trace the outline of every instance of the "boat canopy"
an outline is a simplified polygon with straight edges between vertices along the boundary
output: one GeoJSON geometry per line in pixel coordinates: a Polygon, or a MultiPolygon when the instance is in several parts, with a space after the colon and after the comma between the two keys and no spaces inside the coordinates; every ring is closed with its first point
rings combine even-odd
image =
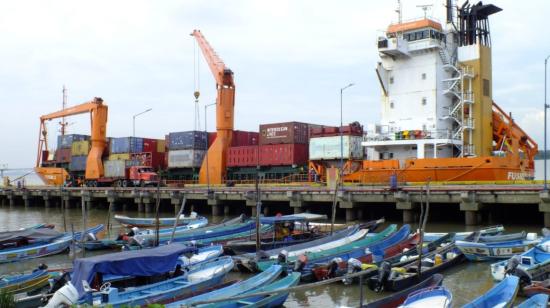
{"type": "Polygon", "coordinates": [[[174,269],[179,256],[185,253],[196,251],[196,247],[173,242],[172,244],[160,246],[155,248],[132,251],[125,251],[117,253],[108,254],[85,258],[76,259],[73,264],[73,273],[71,279],[72,283],[78,291],[80,297],[84,295],[83,281],[91,283],[97,273],[125,276],[151,276],[166,273],[174,269]]]}
{"type": "Polygon", "coordinates": [[[63,235],[63,233],[47,228],[40,228],[38,229],[29,229],[14,231],[10,231],[0,232],[0,244],[14,242],[25,239],[30,240],[48,242],[63,235]]]}

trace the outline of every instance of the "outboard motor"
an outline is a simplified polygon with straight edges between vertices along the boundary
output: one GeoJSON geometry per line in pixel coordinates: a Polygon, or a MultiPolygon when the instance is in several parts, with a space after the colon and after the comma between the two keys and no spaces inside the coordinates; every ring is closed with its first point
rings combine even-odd
{"type": "Polygon", "coordinates": [[[508,275],[513,275],[518,277],[520,281],[520,286],[521,290],[524,286],[531,284],[532,280],[532,279],[529,273],[528,273],[523,269],[518,266],[521,262],[520,256],[516,255],[510,259],[506,265],[505,273],[506,277],[508,275]]]}
{"type": "Polygon", "coordinates": [[[59,277],[54,279],[49,290],[48,290],[47,294],[51,294],[54,293],[61,288],[71,280],[70,273],[71,272],[65,272],[59,277]]]}
{"type": "Polygon", "coordinates": [[[336,257],[331,260],[328,266],[327,278],[334,278],[339,267],[339,263],[342,262],[342,259],[338,257],[336,257]]]}
{"type": "MultiPolygon", "coordinates": [[[[347,273],[348,275],[359,272],[362,270],[362,262],[354,258],[350,258],[348,261],[347,269],[347,273]]],[[[354,279],[352,278],[347,278],[343,280],[344,285],[348,285],[352,283],[354,279]]]]}
{"type": "Polygon", "coordinates": [[[288,259],[288,252],[285,250],[281,250],[279,254],[278,253],[277,262],[279,264],[286,264],[288,259]]]}
{"type": "Polygon", "coordinates": [[[77,289],[73,285],[70,281],[64,285],[64,286],[54,293],[54,294],[47,304],[43,308],[51,308],[70,307],[78,302],[78,298],[79,298],[77,289]]]}
{"type": "Polygon", "coordinates": [[[303,254],[299,256],[295,263],[294,270],[296,272],[302,272],[308,261],[308,259],[306,255],[303,254]]]}
{"type": "Polygon", "coordinates": [[[382,292],[384,289],[385,284],[391,274],[391,265],[389,262],[385,261],[381,263],[380,268],[378,274],[378,280],[376,286],[374,290],[376,292],[382,292]]]}
{"type": "Polygon", "coordinates": [[[85,242],[92,241],[96,241],[97,239],[97,237],[92,233],[86,233],[83,238],[84,243],[85,242]]]}

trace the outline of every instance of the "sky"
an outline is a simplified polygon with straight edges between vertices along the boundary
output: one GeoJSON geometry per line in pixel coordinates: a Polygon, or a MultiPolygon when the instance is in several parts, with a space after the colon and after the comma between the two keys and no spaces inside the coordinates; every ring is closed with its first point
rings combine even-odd
{"type": "MultiPolygon", "coordinates": [[[[136,136],[162,138],[169,132],[194,129],[195,109],[193,91],[200,90],[200,126],[204,129],[204,105],[215,101],[215,81],[189,33],[194,29],[200,30],[234,74],[236,86],[235,129],[257,131],[260,123],[299,121],[328,125],[339,125],[339,89],[352,82],[354,86],[344,92],[343,123],[358,121],[365,125],[378,122],[380,114],[380,90],[374,71],[378,56],[375,43],[386,27],[397,20],[396,1],[380,0],[325,1],[321,0],[240,1],[202,0],[170,1],[87,1],[0,1],[0,102],[2,116],[0,120],[0,166],[8,164],[9,168],[31,167],[35,164],[40,116],[61,109],[63,84],[68,88],[68,106],[76,105],[101,96],[109,107],[108,135],[115,137],[132,136],[132,115],[149,108],[153,110],[136,118],[136,136]]],[[[491,17],[493,56],[493,99],[502,107],[542,146],[544,85],[544,59],[550,52],[550,38],[544,32],[548,23],[545,19],[550,12],[550,0],[531,0],[528,7],[521,1],[493,0],[503,11],[491,17]]],[[[416,5],[433,4],[429,15],[444,21],[443,0],[403,0],[403,19],[417,18],[424,14],[416,5]]],[[[89,116],[69,117],[68,133],[90,134],[89,116]]],[[[55,120],[48,124],[50,143],[54,145],[59,126],[55,120]]],[[[214,108],[207,111],[209,131],[215,128],[214,108]]]]}

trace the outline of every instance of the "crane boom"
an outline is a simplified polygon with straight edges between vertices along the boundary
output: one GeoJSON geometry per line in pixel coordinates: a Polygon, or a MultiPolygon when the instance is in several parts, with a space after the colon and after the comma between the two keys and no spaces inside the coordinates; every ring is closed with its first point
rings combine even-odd
{"type": "Polygon", "coordinates": [[[47,134],[45,122],[53,119],[81,114],[90,113],[91,125],[91,148],[87,158],[85,176],[86,179],[97,179],[103,176],[104,172],[103,165],[101,158],[106,146],[107,139],[106,134],[108,107],[104,104],[101,98],[96,97],[91,101],[59,111],[45,115],[40,117],[40,125],[38,149],[36,166],[35,171],[49,184],[59,185],[63,183],[64,177],[66,177],[66,172],[61,172],[56,168],[49,168],[41,167],[43,148],[48,152],[47,143],[47,134]]]}
{"type": "Polygon", "coordinates": [[[208,183],[217,184],[221,184],[225,178],[226,172],[227,152],[231,143],[234,125],[234,109],[235,87],[233,73],[225,64],[217,54],[199,30],[194,30],[191,35],[195,38],[208,64],[216,82],[217,95],[216,102],[216,125],[217,135],[215,140],[209,148],[206,157],[202,163],[199,175],[199,183],[204,184],[208,183]]]}

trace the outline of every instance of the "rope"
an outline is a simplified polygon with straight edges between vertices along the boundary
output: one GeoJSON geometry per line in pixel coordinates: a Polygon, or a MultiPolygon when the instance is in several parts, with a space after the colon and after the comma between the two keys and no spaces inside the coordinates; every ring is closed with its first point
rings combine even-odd
{"type": "Polygon", "coordinates": [[[362,276],[371,272],[370,270],[365,270],[359,272],[338,277],[320,281],[314,283],[304,284],[292,287],[282,289],[252,293],[248,293],[244,295],[240,295],[203,301],[199,301],[195,302],[185,305],[181,305],[180,307],[191,307],[200,305],[230,301],[232,302],[253,297],[261,296],[272,295],[291,292],[301,290],[333,283],[334,282],[342,281],[345,279],[349,279],[357,277],[362,276]]]}

